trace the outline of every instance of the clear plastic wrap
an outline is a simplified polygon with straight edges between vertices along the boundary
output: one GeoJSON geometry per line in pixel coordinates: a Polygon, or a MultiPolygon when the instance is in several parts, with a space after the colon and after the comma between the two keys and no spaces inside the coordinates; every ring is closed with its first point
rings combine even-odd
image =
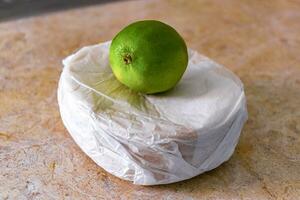
{"type": "Polygon", "coordinates": [[[242,83],[235,75],[216,63],[192,50],[189,50],[189,61],[187,69],[179,84],[173,89],[165,93],[153,95],[145,95],[133,92],[116,80],[109,66],[108,56],[110,42],[85,47],[63,60],[64,68],[59,82],[58,93],[58,100],[61,116],[64,124],[71,135],[84,152],[100,166],[113,175],[140,185],[150,185],[165,184],[185,180],[217,167],[231,156],[237,143],[243,125],[247,118],[246,102],[242,83]]]}

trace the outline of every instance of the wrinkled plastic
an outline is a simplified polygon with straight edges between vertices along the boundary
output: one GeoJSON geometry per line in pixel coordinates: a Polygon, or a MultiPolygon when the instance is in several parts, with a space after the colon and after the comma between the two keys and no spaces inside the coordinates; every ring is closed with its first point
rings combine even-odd
{"type": "Polygon", "coordinates": [[[165,184],[185,180],[217,167],[231,156],[237,143],[243,125],[247,118],[246,102],[242,83],[234,74],[207,58],[189,49],[189,61],[187,70],[178,85],[173,89],[165,93],[153,95],[146,95],[135,93],[117,81],[111,71],[108,59],[110,41],[97,45],[85,47],[63,60],[64,68],[59,82],[58,95],[58,100],[61,116],[64,124],[71,135],[84,152],[100,166],[110,173],[122,179],[133,181],[134,184],[147,185],[165,184]]]}

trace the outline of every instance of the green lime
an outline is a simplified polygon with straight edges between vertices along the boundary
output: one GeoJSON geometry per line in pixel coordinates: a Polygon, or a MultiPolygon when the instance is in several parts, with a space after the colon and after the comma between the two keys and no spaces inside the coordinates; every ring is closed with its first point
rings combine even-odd
{"type": "Polygon", "coordinates": [[[188,57],[187,48],[185,43],[181,36],[177,33],[175,29],[164,23],[153,20],[146,20],[132,23],[119,32],[113,39],[110,48],[110,56],[109,54],[110,65],[114,74],[119,81],[133,90],[139,92],[150,94],[161,92],[171,89],[178,83],[186,69],[188,61],[188,57]]]}

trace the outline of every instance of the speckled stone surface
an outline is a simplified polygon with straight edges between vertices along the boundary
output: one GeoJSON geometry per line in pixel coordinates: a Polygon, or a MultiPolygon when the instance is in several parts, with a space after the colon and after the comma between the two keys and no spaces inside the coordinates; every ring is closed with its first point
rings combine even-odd
{"type": "Polygon", "coordinates": [[[249,1],[217,0],[188,1],[178,0],[162,1],[134,1],[113,3],[2,23],[0,25],[0,199],[220,199],[285,199],[295,200],[300,198],[300,25],[300,2],[296,0],[249,1]],[[74,142],[61,122],[56,97],[57,84],[62,68],[61,59],[83,46],[109,40],[124,26],[133,21],[146,18],[162,20],[175,27],[182,35],[190,47],[226,66],[237,74],[244,83],[248,103],[249,119],[245,126],[235,153],[229,161],[214,170],[189,180],[169,185],[148,187],[136,186],[112,176],[104,171],[85,155],[74,142]]]}

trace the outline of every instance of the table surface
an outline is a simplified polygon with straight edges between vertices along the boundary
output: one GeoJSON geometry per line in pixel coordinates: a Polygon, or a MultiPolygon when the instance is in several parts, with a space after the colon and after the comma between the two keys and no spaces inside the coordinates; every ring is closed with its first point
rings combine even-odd
{"type": "Polygon", "coordinates": [[[249,1],[213,0],[185,1],[181,0],[165,1],[154,0],[152,1],[138,1],[120,2],[71,10],[7,22],[0,23],[0,184],[0,199],[221,199],[297,199],[300,195],[300,38],[300,2],[296,0],[249,1]],[[74,142],[62,124],[58,109],[56,91],[59,78],[62,69],[61,60],[65,57],[83,46],[109,40],[123,27],[129,23],[141,19],[156,19],[164,21],[177,29],[190,47],[226,66],[240,77],[244,84],[248,104],[249,118],[244,128],[237,148],[230,160],[216,169],[186,181],[162,186],[137,186],[106,173],[84,154],[74,142]]]}

